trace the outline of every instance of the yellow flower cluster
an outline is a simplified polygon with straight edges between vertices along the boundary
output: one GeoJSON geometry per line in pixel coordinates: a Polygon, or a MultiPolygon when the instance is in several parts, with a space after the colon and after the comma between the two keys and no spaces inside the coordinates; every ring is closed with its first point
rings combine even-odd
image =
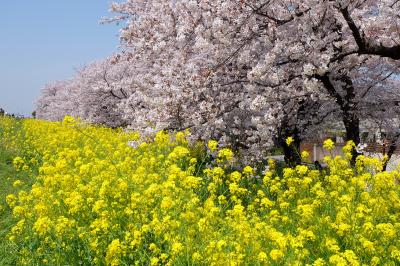
{"type": "MultiPolygon", "coordinates": [[[[20,183],[15,181],[14,193],[6,197],[16,219],[15,226],[10,230],[9,239],[17,245],[20,265],[253,265],[400,265],[400,192],[398,171],[382,172],[381,161],[359,156],[354,168],[347,157],[325,158],[329,168],[321,172],[304,165],[285,169],[281,172],[273,161],[269,162],[271,168],[262,176],[257,175],[255,169],[249,166],[240,171],[227,164],[209,163],[205,145],[201,154],[190,146],[183,133],[173,136],[160,131],[154,140],[140,140],[139,134],[81,124],[78,120],[68,118],[62,122],[47,122],[29,119],[19,122],[0,118],[2,145],[9,149],[21,149],[27,151],[21,159],[25,162],[35,158],[37,171],[30,172],[34,181],[30,190],[20,190],[20,183]],[[138,143],[136,149],[128,144],[133,141],[138,143]]],[[[223,162],[235,160],[233,152],[226,148],[218,150],[216,143],[208,143],[208,149],[218,151],[216,160],[223,162]]],[[[20,158],[13,163],[19,168],[20,158]]],[[[332,148],[331,142],[325,147],[332,148]]]]}
{"type": "Polygon", "coordinates": [[[334,142],[330,139],[326,139],[323,143],[323,147],[328,150],[332,150],[334,147],[334,142]]]}
{"type": "Polygon", "coordinates": [[[207,146],[208,147],[211,152],[212,150],[212,152],[217,150],[218,146],[218,142],[214,140],[209,140],[207,146]]]}
{"type": "Polygon", "coordinates": [[[294,142],[294,138],[292,137],[288,137],[285,141],[288,146],[289,146],[294,142]]]}

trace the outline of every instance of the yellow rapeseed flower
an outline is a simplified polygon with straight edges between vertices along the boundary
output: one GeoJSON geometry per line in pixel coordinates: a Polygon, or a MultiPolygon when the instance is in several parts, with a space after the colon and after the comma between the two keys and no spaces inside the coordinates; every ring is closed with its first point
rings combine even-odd
{"type": "Polygon", "coordinates": [[[287,145],[289,146],[294,142],[294,138],[293,137],[289,137],[285,140],[287,145]]]}
{"type": "Polygon", "coordinates": [[[284,253],[280,250],[276,249],[272,249],[270,252],[270,254],[269,254],[272,260],[276,261],[281,259],[284,255],[284,253]]]}
{"type": "Polygon", "coordinates": [[[22,185],[22,181],[21,180],[17,180],[13,182],[13,187],[16,188],[21,186],[22,185]]]}
{"type": "Polygon", "coordinates": [[[268,257],[266,253],[264,252],[260,252],[258,255],[258,260],[261,262],[266,262],[266,261],[268,257]]]}
{"type": "Polygon", "coordinates": [[[209,140],[207,144],[207,146],[209,149],[209,150],[213,152],[217,150],[218,146],[218,142],[214,140],[209,140]]]}
{"type": "Polygon", "coordinates": [[[329,151],[333,149],[334,147],[334,142],[330,139],[326,139],[323,143],[323,147],[327,150],[329,151]]]}
{"type": "Polygon", "coordinates": [[[225,148],[221,149],[218,153],[218,157],[219,161],[223,162],[225,161],[229,162],[233,160],[234,156],[233,151],[228,148],[225,148]]]}
{"type": "Polygon", "coordinates": [[[309,152],[305,151],[302,151],[301,153],[301,157],[303,160],[307,160],[309,157],[309,152]]]}

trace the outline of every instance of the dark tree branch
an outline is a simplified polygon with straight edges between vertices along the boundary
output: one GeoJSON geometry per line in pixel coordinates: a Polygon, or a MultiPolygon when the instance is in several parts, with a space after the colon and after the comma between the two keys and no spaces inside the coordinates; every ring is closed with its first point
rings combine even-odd
{"type": "Polygon", "coordinates": [[[339,9],[346,21],[346,22],[350,29],[358,47],[359,48],[358,53],[360,54],[375,55],[383,57],[390,58],[396,60],[400,60],[400,45],[389,46],[385,46],[381,44],[380,45],[376,45],[371,42],[371,40],[367,40],[364,33],[357,26],[350,14],[348,7],[339,9]]]}
{"type": "Polygon", "coordinates": [[[263,12],[262,12],[260,8],[256,9],[253,9],[253,12],[258,15],[265,17],[274,22],[279,26],[281,26],[290,22],[294,20],[295,18],[300,17],[307,13],[307,12],[311,10],[311,8],[309,8],[303,11],[296,12],[294,15],[290,16],[290,18],[284,19],[277,18],[270,15],[269,15],[267,11],[263,12]]]}
{"type": "Polygon", "coordinates": [[[385,81],[387,79],[394,74],[394,70],[392,71],[388,74],[382,78],[373,82],[370,86],[368,86],[364,92],[362,94],[360,98],[364,98],[368,93],[371,89],[381,82],[385,81]]]}
{"type": "Polygon", "coordinates": [[[113,92],[113,90],[111,90],[109,91],[112,96],[121,100],[123,98],[121,97],[120,97],[113,92]]]}
{"type": "Polygon", "coordinates": [[[391,8],[395,7],[393,6],[400,2],[400,0],[397,0],[393,2],[390,6],[391,8]]]}
{"type": "Polygon", "coordinates": [[[332,58],[331,62],[341,61],[341,60],[350,55],[357,54],[359,53],[358,49],[357,51],[351,51],[343,53],[340,54],[333,58],[332,58]]]}
{"type": "Polygon", "coordinates": [[[322,75],[315,74],[313,77],[318,80],[323,84],[330,96],[334,98],[340,107],[342,108],[345,104],[342,97],[336,90],[333,84],[330,79],[328,74],[322,75]]]}

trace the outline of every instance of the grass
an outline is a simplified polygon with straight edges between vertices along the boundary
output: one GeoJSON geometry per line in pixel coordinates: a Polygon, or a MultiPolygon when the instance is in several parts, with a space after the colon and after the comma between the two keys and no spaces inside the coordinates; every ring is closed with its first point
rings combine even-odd
{"type": "MultiPolygon", "coordinates": [[[[22,189],[28,190],[33,182],[32,177],[31,178],[27,172],[17,172],[13,165],[13,160],[16,156],[20,156],[22,151],[14,150],[7,150],[2,144],[1,139],[4,137],[2,128],[0,126],[0,265],[16,265],[16,260],[18,252],[17,246],[8,240],[8,233],[16,222],[16,218],[13,217],[11,210],[6,202],[6,196],[22,189]],[[18,189],[13,187],[13,183],[18,179],[22,181],[22,185],[18,189]]],[[[15,130],[21,130],[20,124],[17,122],[15,130]]]]}
{"type": "Polygon", "coordinates": [[[283,149],[281,147],[276,146],[272,147],[272,148],[268,150],[267,154],[268,156],[272,156],[283,155],[284,153],[283,149]]]}
{"type": "Polygon", "coordinates": [[[0,265],[15,265],[15,262],[17,251],[16,247],[7,239],[7,235],[15,221],[15,219],[12,215],[12,213],[6,202],[5,197],[9,194],[14,192],[13,183],[16,179],[18,174],[12,165],[13,155],[7,151],[0,145],[0,265]]]}

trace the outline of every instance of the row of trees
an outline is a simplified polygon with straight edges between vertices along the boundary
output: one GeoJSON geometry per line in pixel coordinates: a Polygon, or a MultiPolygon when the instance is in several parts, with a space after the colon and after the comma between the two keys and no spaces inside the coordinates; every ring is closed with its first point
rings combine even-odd
{"type": "Polygon", "coordinates": [[[23,118],[24,116],[19,114],[9,113],[4,110],[4,109],[0,107],[0,117],[3,116],[7,116],[15,118],[23,118]]]}
{"type": "Polygon", "coordinates": [[[400,135],[398,120],[400,101],[400,0],[306,0],[302,1],[282,0],[127,0],[112,4],[110,9],[118,15],[107,21],[125,21],[125,26],[120,30],[121,50],[103,60],[86,65],[71,79],[46,85],[36,107],[37,117],[57,121],[67,114],[79,116],[88,121],[113,126],[126,126],[142,131],[145,135],[161,129],[178,130],[190,128],[194,139],[216,139],[255,158],[262,156],[265,149],[278,142],[284,149],[287,160],[298,164],[300,158],[293,148],[298,149],[300,141],[313,135],[331,121],[341,121],[346,133],[346,139],[360,144],[360,122],[367,120],[385,130],[390,138],[392,146],[396,146],[400,135]],[[295,137],[295,144],[289,147],[283,141],[289,136],[295,137]]]}

